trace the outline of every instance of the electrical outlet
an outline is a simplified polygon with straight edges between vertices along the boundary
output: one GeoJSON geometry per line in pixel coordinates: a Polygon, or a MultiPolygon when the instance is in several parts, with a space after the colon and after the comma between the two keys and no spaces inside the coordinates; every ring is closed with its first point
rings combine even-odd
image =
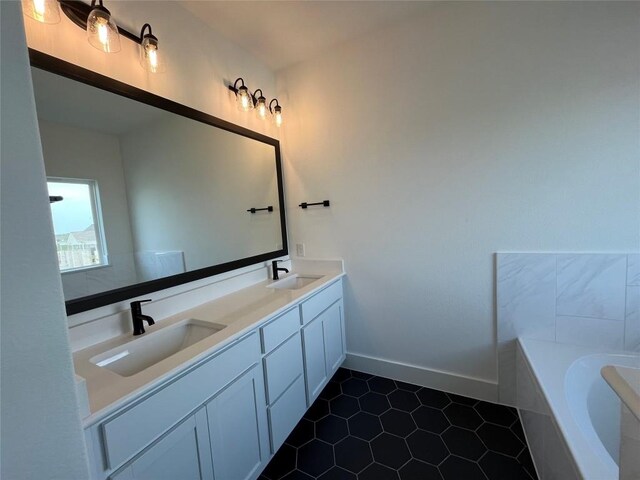
{"type": "Polygon", "coordinates": [[[305,255],[305,247],[304,243],[297,243],[296,246],[296,255],[299,257],[304,257],[305,255]]]}

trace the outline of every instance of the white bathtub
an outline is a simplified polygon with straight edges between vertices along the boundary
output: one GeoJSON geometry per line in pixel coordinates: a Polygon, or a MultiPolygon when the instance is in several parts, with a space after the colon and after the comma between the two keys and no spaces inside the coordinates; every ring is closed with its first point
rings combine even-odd
{"type": "Polygon", "coordinates": [[[539,476],[543,480],[549,478],[580,478],[598,480],[618,479],[618,459],[620,435],[620,400],[601,377],[600,370],[604,365],[620,365],[640,368],[640,355],[629,352],[611,352],[601,348],[579,346],[519,338],[517,384],[518,405],[539,476]]]}

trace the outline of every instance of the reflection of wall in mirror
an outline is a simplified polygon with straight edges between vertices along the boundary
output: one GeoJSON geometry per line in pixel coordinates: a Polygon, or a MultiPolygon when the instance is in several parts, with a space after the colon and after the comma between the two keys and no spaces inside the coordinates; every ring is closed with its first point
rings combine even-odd
{"type": "Polygon", "coordinates": [[[39,123],[47,176],[97,180],[99,190],[109,263],[107,267],[75,272],[67,272],[62,275],[64,293],[67,300],[84,296],[132,284],[138,282],[133,259],[133,244],[127,203],[119,141],[117,136],[105,134],[42,120],[39,123]]]}
{"type": "Polygon", "coordinates": [[[184,117],[168,114],[161,119],[146,125],[142,129],[128,132],[120,137],[134,244],[141,275],[149,269],[150,254],[161,252],[184,252],[185,269],[192,270],[251,256],[282,248],[274,147],[263,143],[209,126],[184,117]],[[247,213],[247,208],[274,205],[274,212],[247,213]]]}

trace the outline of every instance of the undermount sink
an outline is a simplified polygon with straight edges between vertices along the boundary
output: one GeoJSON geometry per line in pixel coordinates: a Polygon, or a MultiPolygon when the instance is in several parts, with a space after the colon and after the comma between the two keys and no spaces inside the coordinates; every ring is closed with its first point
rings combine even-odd
{"type": "Polygon", "coordinates": [[[224,325],[193,319],[188,319],[155,332],[148,333],[121,346],[95,356],[90,359],[91,363],[110,370],[122,376],[128,377],[134,375],[184,349],[191,346],[223,329],[224,325]]]}
{"type": "Polygon", "coordinates": [[[267,288],[282,289],[291,290],[296,290],[304,287],[323,277],[319,276],[305,275],[292,274],[280,280],[274,282],[268,285],[267,284],[267,288]]]}

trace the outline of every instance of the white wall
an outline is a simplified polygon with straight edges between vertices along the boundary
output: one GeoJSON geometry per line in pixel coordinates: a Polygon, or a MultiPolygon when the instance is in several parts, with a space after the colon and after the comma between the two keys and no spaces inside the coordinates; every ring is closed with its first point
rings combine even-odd
{"type": "Polygon", "coordinates": [[[0,316],[1,338],[1,477],[7,479],[81,479],[89,477],[79,417],[67,331],[62,289],[56,258],[52,225],[48,202],[42,151],[38,139],[38,128],[24,33],[21,20],[20,4],[16,2],[0,2],[2,66],[1,73],[1,214],[1,299],[0,316]]]}
{"type": "Polygon", "coordinates": [[[109,263],[108,267],[61,274],[66,299],[76,298],[129,285],[137,282],[133,256],[133,245],[122,161],[120,150],[120,142],[117,136],[55,123],[39,120],[40,134],[45,161],[46,176],[97,180],[109,263]]]}
{"type": "Polygon", "coordinates": [[[187,270],[193,270],[273,251],[282,248],[275,162],[275,150],[273,146],[244,137],[175,115],[164,115],[159,119],[120,136],[120,141],[136,255],[143,252],[183,251],[187,270]],[[250,214],[246,210],[252,207],[260,208],[268,205],[274,206],[274,212],[250,214]]]}
{"type": "Polygon", "coordinates": [[[494,259],[495,251],[638,251],[640,239],[639,90],[640,3],[591,2],[447,2],[435,4],[428,15],[339,46],[325,54],[278,73],[278,97],[289,106],[282,139],[285,158],[291,244],[305,242],[308,257],[343,256],[348,273],[346,300],[348,351],[354,353],[496,382],[494,259]],[[331,199],[331,209],[304,210],[293,207],[298,202],[331,199]]]}

